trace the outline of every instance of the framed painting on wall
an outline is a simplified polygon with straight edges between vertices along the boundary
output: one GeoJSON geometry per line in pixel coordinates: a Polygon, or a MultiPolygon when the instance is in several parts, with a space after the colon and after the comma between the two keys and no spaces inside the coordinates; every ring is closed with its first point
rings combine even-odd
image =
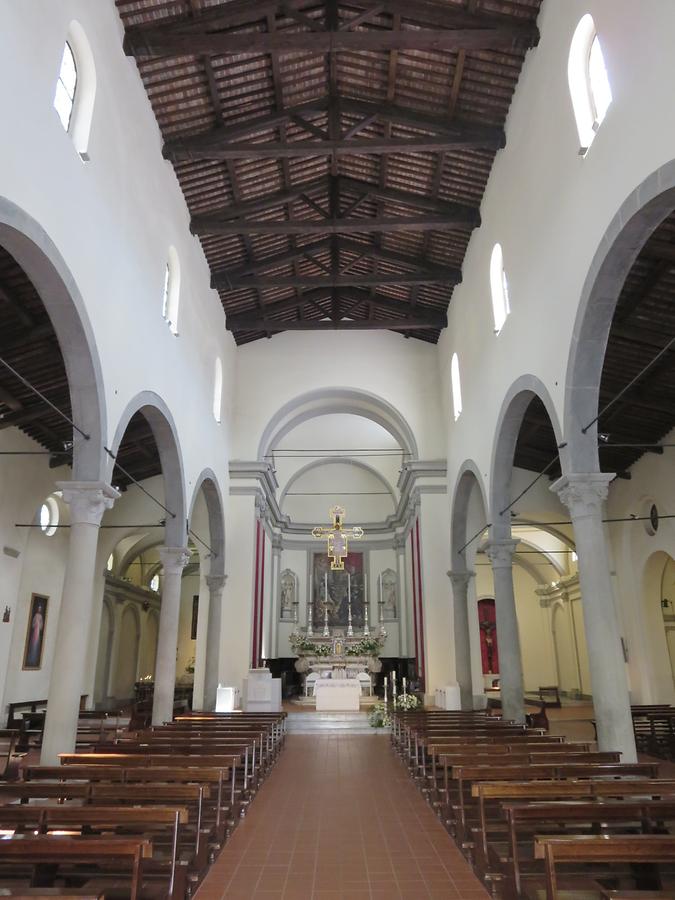
{"type": "Polygon", "coordinates": [[[191,640],[197,640],[198,617],[199,599],[199,594],[193,596],[192,610],[191,627],[191,640]]]}
{"type": "Polygon", "coordinates": [[[37,670],[41,668],[44,648],[44,639],[47,617],[49,597],[44,595],[32,594],[29,611],[23,663],[23,670],[37,670]]]}

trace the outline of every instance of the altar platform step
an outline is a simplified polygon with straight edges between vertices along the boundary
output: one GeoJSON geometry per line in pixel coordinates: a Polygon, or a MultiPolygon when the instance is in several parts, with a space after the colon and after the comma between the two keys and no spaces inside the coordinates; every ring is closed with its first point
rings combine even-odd
{"type": "Polygon", "coordinates": [[[289,712],[287,718],[287,729],[290,734],[305,734],[333,732],[338,732],[342,734],[367,734],[384,733],[385,729],[374,729],[369,726],[366,712],[323,712],[289,712]]]}

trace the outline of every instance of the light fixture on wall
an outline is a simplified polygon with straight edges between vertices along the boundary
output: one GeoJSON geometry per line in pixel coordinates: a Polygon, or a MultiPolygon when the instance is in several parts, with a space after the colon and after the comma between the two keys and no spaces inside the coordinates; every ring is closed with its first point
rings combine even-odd
{"type": "Polygon", "coordinates": [[[668,609],[671,605],[670,601],[668,599],[664,598],[661,601],[661,607],[664,609],[668,609]]]}

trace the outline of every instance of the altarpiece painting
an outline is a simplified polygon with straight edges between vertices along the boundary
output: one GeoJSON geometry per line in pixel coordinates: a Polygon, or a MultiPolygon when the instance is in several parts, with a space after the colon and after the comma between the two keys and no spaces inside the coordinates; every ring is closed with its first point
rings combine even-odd
{"type": "Polygon", "coordinates": [[[343,571],[335,571],[330,569],[330,560],[325,553],[316,553],[312,556],[312,611],[315,628],[319,628],[324,621],[324,604],[326,600],[326,585],[327,589],[328,627],[348,627],[348,595],[351,591],[352,622],[354,626],[362,625],[364,620],[364,554],[360,552],[349,552],[345,560],[345,567],[343,571]]]}

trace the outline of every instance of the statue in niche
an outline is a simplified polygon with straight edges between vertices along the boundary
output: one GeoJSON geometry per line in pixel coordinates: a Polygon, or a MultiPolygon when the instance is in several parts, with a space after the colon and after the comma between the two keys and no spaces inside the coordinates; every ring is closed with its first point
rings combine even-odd
{"type": "Polygon", "coordinates": [[[389,568],[383,571],[380,575],[382,612],[382,621],[398,621],[398,581],[396,572],[389,568]]]}
{"type": "Polygon", "coordinates": [[[281,621],[294,621],[294,605],[296,601],[296,583],[297,581],[295,573],[290,569],[286,569],[280,573],[280,611],[279,616],[281,621]]]}

